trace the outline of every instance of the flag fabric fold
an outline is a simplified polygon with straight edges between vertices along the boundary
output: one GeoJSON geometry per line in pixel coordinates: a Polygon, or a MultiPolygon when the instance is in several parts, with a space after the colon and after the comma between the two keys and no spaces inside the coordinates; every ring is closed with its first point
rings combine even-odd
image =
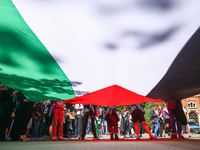
{"type": "Polygon", "coordinates": [[[184,0],[167,1],[164,6],[162,2],[156,2],[152,0],[140,2],[140,0],[132,1],[130,6],[130,0],[102,1],[104,0],[70,1],[59,0],[53,1],[19,0],[0,0],[0,81],[7,86],[21,90],[27,98],[35,102],[47,99],[58,100],[75,101],[78,103],[106,105],[132,104],[161,99],[165,101],[176,100],[199,93],[199,46],[197,41],[199,40],[199,30],[195,33],[194,38],[189,39],[199,27],[200,21],[200,17],[199,0],[188,1],[184,0]],[[104,91],[111,88],[110,92],[106,93],[106,99],[104,91]],[[189,43],[182,49],[183,45],[190,39],[189,43]],[[140,96],[148,96],[150,99],[142,97],[140,96]],[[127,91],[118,87],[124,87],[127,91]],[[118,95],[121,91],[124,94],[118,95]],[[94,94],[89,93],[97,93],[98,97],[94,94]],[[110,85],[120,85],[110,87],[110,85]],[[77,95],[82,97],[75,98],[77,95]]]}
{"type": "Polygon", "coordinates": [[[126,89],[120,86],[116,85],[112,85],[112,86],[107,87],[82,96],[79,96],[73,99],[67,100],[64,102],[75,104],[88,104],[106,106],[114,106],[127,105],[140,104],[146,102],[162,103],[165,101],[158,99],[154,99],[143,96],[126,89]]]}
{"type": "Polygon", "coordinates": [[[1,0],[0,11],[0,82],[9,87],[17,89],[22,91],[26,98],[36,102],[45,100],[46,99],[58,100],[62,100],[75,97],[75,95],[71,84],[69,80],[57,63],[41,42],[28,26],[20,15],[18,11],[15,7],[11,0],[1,0]]]}
{"type": "Polygon", "coordinates": [[[176,58],[165,75],[161,80],[150,92],[147,96],[153,98],[164,99],[162,100],[168,101],[172,101],[179,100],[190,97],[196,95],[200,93],[200,41],[200,28],[198,28],[198,29],[188,41],[184,46],[181,51],[176,58]]]}

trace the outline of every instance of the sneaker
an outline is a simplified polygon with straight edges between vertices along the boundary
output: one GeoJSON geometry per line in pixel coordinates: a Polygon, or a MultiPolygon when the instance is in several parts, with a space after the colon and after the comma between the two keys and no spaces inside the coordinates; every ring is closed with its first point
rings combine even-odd
{"type": "Polygon", "coordinates": [[[59,140],[63,140],[65,139],[61,136],[59,136],[59,140]]]}
{"type": "Polygon", "coordinates": [[[157,139],[155,136],[151,135],[150,138],[150,139],[154,140],[157,139]]]}
{"type": "Polygon", "coordinates": [[[171,139],[176,139],[177,137],[177,135],[176,134],[172,134],[171,139]]]}
{"type": "Polygon", "coordinates": [[[115,135],[115,140],[119,140],[119,139],[118,135],[115,135]]]}
{"type": "Polygon", "coordinates": [[[58,138],[55,136],[51,139],[54,141],[58,138]]]}
{"type": "Polygon", "coordinates": [[[178,139],[186,139],[180,134],[178,134],[178,139]]]}

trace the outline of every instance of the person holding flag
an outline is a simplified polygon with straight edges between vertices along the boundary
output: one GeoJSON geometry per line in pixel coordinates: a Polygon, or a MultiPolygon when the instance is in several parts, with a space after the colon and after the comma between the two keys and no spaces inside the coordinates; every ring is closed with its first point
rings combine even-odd
{"type": "Polygon", "coordinates": [[[62,101],[56,100],[58,101],[54,101],[53,106],[53,115],[54,113],[53,120],[53,136],[52,140],[56,140],[57,138],[57,128],[58,118],[59,116],[59,121],[58,136],[59,140],[64,140],[63,136],[62,138],[63,131],[63,127],[64,111],[64,102],[62,101]]]}
{"type": "Polygon", "coordinates": [[[137,105],[132,105],[131,110],[132,117],[132,121],[135,125],[135,131],[137,135],[137,140],[141,139],[140,138],[139,133],[139,129],[138,124],[139,122],[142,123],[147,133],[149,134],[151,140],[152,139],[156,139],[156,137],[152,135],[150,130],[145,120],[144,116],[145,112],[141,104],[135,104],[137,105]]]}
{"type": "Polygon", "coordinates": [[[107,107],[107,109],[105,119],[107,121],[110,134],[110,140],[114,140],[113,134],[113,130],[115,134],[115,140],[119,140],[119,138],[117,134],[118,134],[118,124],[119,118],[117,114],[117,111],[116,106],[111,106],[107,107]]]}
{"type": "Polygon", "coordinates": [[[94,135],[93,140],[99,140],[99,138],[98,138],[96,133],[94,120],[96,115],[96,108],[97,110],[96,106],[90,105],[84,105],[84,123],[82,132],[82,136],[81,140],[85,140],[86,130],[88,119],[90,115],[92,128],[93,135],[93,137],[94,135]]]}

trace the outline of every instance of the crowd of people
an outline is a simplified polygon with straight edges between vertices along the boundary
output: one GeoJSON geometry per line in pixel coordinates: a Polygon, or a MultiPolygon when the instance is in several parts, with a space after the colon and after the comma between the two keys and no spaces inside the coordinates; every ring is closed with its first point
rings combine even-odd
{"type": "Polygon", "coordinates": [[[132,105],[130,110],[124,105],[120,113],[115,106],[100,106],[76,104],[73,105],[65,103],[61,101],[46,100],[41,102],[33,102],[27,99],[26,98],[21,91],[10,88],[0,84],[0,142],[9,138],[13,141],[24,140],[22,141],[27,141],[31,138],[42,138],[52,140],[62,140],[65,138],[76,138],[84,141],[86,134],[93,134],[93,140],[100,140],[105,134],[110,135],[110,140],[119,140],[119,135],[123,136],[124,140],[128,135],[132,138],[140,139],[145,131],[149,134],[150,139],[157,139],[157,137],[165,136],[165,130],[172,139],[177,138],[183,139],[184,138],[181,133],[181,125],[187,125],[187,121],[182,113],[183,111],[180,101],[174,101],[163,104],[165,106],[154,104],[151,113],[152,116],[151,129],[147,124],[144,117],[145,112],[141,104],[132,105]]]}

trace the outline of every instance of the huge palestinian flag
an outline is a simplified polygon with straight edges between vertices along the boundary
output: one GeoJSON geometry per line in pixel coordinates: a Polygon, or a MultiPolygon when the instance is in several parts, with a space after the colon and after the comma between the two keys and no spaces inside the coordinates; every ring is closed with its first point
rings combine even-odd
{"type": "Polygon", "coordinates": [[[189,0],[170,0],[166,1],[154,0],[137,0],[133,1],[129,0],[84,0],[80,1],[76,0],[71,1],[59,0],[49,1],[37,0],[0,0],[0,82],[6,85],[23,91],[27,98],[33,101],[39,101],[47,99],[58,100],[65,100],[96,91],[115,85],[122,87],[137,94],[167,101],[172,100],[177,100],[200,93],[199,85],[200,81],[199,76],[200,69],[199,60],[200,56],[199,51],[199,34],[200,17],[199,0],[187,1],[189,0]]]}

